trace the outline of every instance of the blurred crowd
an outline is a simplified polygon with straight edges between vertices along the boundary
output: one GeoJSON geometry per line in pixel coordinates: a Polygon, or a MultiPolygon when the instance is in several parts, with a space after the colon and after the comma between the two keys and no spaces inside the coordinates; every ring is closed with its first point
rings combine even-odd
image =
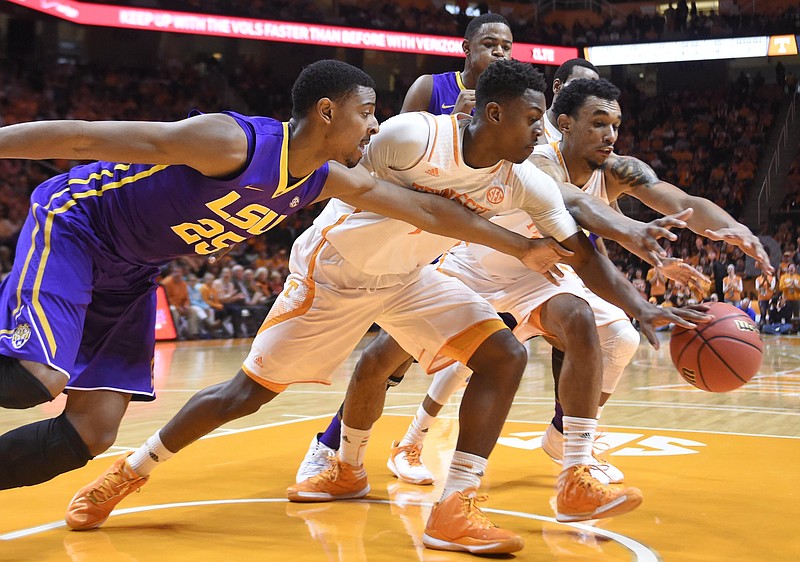
{"type": "MultiPolygon", "coordinates": [[[[162,66],[145,69],[95,68],[65,64],[33,71],[29,65],[0,60],[0,125],[43,119],[120,119],[175,120],[186,116],[189,110],[213,111],[228,108],[252,114],[265,114],[284,120],[290,116],[290,84],[279,84],[269,78],[269,68],[256,68],[254,62],[244,59],[223,65],[212,60],[162,61],[162,66]]],[[[623,88],[623,124],[616,148],[617,153],[634,155],[649,163],[660,177],[696,195],[705,196],[738,217],[745,208],[765,139],[769,135],[782,91],[777,84],[766,85],[759,75],[752,79],[743,76],[733,84],[702,96],[686,90],[648,98],[630,83],[623,88]]],[[[293,241],[310,224],[320,209],[319,205],[297,213],[266,234],[239,245],[220,262],[213,265],[200,258],[179,260],[164,271],[162,282],[169,293],[181,338],[250,336],[261,323],[287,275],[287,257],[293,241]]],[[[644,280],[645,295],[676,304],[709,298],[715,293],[720,300],[727,299],[720,283],[729,265],[739,277],[744,276],[745,260],[739,249],[704,242],[686,230],[666,248],[670,255],[688,260],[714,279],[715,289],[703,295],[686,295],[686,288],[668,282],[653,295],[651,277],[655,274],[614,245],[609,243],[610,258],[638,284],[644,280]]],[[[27,213],[31,190],[45,179],[67,168],[75,162],[37,162],[0,159],[0,275],[5,276],[13,263],[16,238],[27,213]]],[[[799,233],[791,220],[772,233],[779,251],[787,251],[796,263],[799,233]]],[[[789,179],[790,191],[786,205],[795,206],[800,200],[800,162],[796,162],[789,179]]],[[[379,92],[380,121],[399,111],[399,99],[379,92]]],[[[755,291],[752,279],[746,279],[740,299],[755,291]]]]}
{"type": "MultiPolygon", "coordinates": [[[[520,41],[580,47],[620,43],[685,40],[713,37],[725,37],[800,33],[800,5],[781,5],[777,8],[763,8],[755,3],[727,2],[723,11],[699,10],[694,1],[679,0],[668,3],[663,10],[653,5],[633,8],[615,5],[611,15],[576,21],[568,25],[550,14],[541,16],[524,2],[514,6],[513,12],[503,12],[509,21],[516,40],[520,41]]],[[[457,8],[452,13],[443,5],[420,1],[408,6],[379,0],[340,0],[323,7],[311,0],[114,0],[115,4],[190,12],[229,15],[262,19],[305,22],[452,36],[462,36],[468,22],[467,7],[472,5],[483,14],[489,11],[489,3],[457,0],[450,4],[457,8]]],[[[97,3],[109,3],[104,0],[93,0],[97,3]]]]}

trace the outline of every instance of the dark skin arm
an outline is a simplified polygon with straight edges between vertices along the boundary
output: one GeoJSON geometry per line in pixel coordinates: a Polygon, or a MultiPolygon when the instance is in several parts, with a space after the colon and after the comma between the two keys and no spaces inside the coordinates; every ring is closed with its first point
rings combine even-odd
{"type": "Polygon", "coordinates": [[[329,175],[319,199],[335,197],[355,207],[406,222],[431,233],[486,246],[520,259],[530,269],[546,275],[559,261],[572,256],[572,252],[562,246],[552,238],[533,240],[512,232],[489,221],[470,211],[462,205],[440,196],[403,188],[394,184],[375,178],[362,165],[351,169],[331,162],[329,175]]]}
{"type": "Polygon", "coordinates": [[[695,328],[694,322],[706,322],[711,318],[695,310],[662,308],[653,305],[644,300],[638,292],[616,268],[609,259],[598,252],[583,233],[580,232],[561,242],[563,246],[573,251],[575,255],[563,261],[572,266],[590,290],[603,299],[619,307],[629,315],[639,320],[642,332],[656,349],[660,346],[655,333],[655,327],[672,323],[689,328],[695,328]]]}
{"type": "Polygon", "coordinates": [[[606,179],[610,198],[614,199],[625,193],[637,198],[649,207],[665,215],[678,212],[691,207],[695,212],[686,219],[687,227],[696,233],[714,240],[723,241],[738,247],[745,253],[754,258],[762,271],[773,271],[767,254],[757,237],[745,226],[733,219],[726,211],[707,199],[690,195],[679,188],[658,178],[652,168],[637,158],[612,154],[607,163],[606,179]]]}
{"type": "Polygon", "coordinates": [[[658,243],[659,238],[674,239],[678,238],[668,230],[672,228],[682,228],[686,226],[684,219],[692,214],[684,212],[670,217],[665,217],[649,223],[642,223],[617,212],[597,197],[590,195],[568,182],[565,172],[560,165],[545,157],[533,155],[530,160],[539,168],[555,180],[559,187],[566,206],[570,213],[580,225],[601,237],[617,241],[629,251],[653,265],[661,265],[661,258],[664,252],[658,243]]]}

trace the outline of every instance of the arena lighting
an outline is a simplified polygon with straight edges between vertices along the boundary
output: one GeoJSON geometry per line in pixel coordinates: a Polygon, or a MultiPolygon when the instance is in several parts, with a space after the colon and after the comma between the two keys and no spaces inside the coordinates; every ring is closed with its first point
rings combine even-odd
{"type": "MultiPolygon", "coordinates": [[[[8,0],[9,2],[77,24],[191,34],[294,43],[444,56],[463,57],[462,38],[418,34],[256,19],[95,4],[66,0],[8,0]]],[[[514,43],[511,57],[521,61],[549,65],[558,65],[579,55],[577,48],[521,43],[514,43]]]]}
{"type": "Polygon", "coordinates": [[[585,57],[596,66],[605,66],[629,64],[659,63],[689,61],[796,55],[798,54],[797,40],[794,35],[776,35],[772,36],[731,38],[651,43],[589,47],[585,48],[585,57]]]}

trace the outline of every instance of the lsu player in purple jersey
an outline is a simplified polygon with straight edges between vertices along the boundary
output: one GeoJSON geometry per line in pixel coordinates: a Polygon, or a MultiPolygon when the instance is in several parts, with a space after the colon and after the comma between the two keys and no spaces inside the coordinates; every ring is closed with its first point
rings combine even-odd
{"type": "Polygon", "coordinates": [[[42,183],[31,195],[31,209],[20,235],[14,267],[0,287],[0,407],[22,409],[49,401],[65,390],[68,395],[64,412],[55,418],[26,425],[0,436],[0,489],[37,484],[85,464],[112,444],[129,401],[154,399],[151,365],[154,353],[155,279],[161,265],[183,255],[207,255],[266,231],[309,203],[331,196],[444,234],[468,232],[520,257],[532,249],[529,262],[546,268],[558,259],[558,245],[551,241],[536,248],[507,234],[454,202],[377,181],[357,165],[372,135],[380,129],[374,115],[376,99],[373,79],[359,69],[338,61],[318,61],[302,71],[292,89],[293,113],[286,124],[266,117],[248,117],[232,112],[198,115],[172,123],[55,121],[18,124],[0,129],[0,156],[7,158],[99,159],[42,183]]]}
{"type": "Polygon", "coordinates": [[[513,41],[512,32],[506,19],[499,14],[487,13],[472,19],[466,29],[462,47],[466,57],[463,70],[438,74],[420,76],[410,87],[404,100],[401,112],[418,111],[427,111],[435,115],[462,113],[471,113],[475,105],[475,88],[478,78],[488,65],[495,61],[510,58],[513,41]]]}

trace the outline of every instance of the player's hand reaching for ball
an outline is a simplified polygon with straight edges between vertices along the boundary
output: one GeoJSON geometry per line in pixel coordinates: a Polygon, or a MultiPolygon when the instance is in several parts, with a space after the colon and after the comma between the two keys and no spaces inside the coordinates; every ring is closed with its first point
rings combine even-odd
{"type": "Polygon", "coordinates": [[[563,277],[563,273],[558,269],[557,264],[567,258],[574,256],[574,253],[558,243],[555,239],[549,237],[547,238],[541,238],[531,239],[528,250],[520,259],[526,267],[545,276],[550,281],[554,283],[556,277],[563,277]]]}
{"type": "Polygon", "coordinates": [[[690,329],[695,328],[697,323],[705,323],[711,321],[713,317],[704,313],[709,308],[701,304],[684,307],[670,307],[664,308],[648,303],[646,307],[637,317],[639,321],[641,332],[655,349],[659,349],[659,342],[656,336],[655,328],[670,324],[675,324],[690,329]]]}

